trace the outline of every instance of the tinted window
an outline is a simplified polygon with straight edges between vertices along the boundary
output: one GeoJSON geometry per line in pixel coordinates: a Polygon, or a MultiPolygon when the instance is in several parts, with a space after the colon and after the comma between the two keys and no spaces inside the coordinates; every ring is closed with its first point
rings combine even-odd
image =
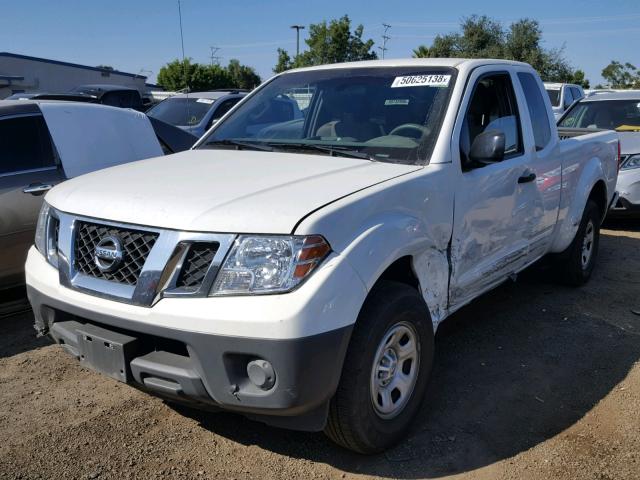
{"type": "Polygon", "coordinates": [[[232,98],[234,99],[229,99],[222,102],[218,107],[214,114],[215,119],[218,119],[225,115],[229,110],[241,100],[241,98],[232,98]]]}
{"type": "Polygon", "coordinates": [[[571,105],[574,101],[570,88],[568,88],[568,87],[564,89],[564,98],[563,102],[565,108],[571,105]]]}
{"type": "Polygon", "coordinates": [[[571,87],[572,94],[573,98],[574,101],[579,99],[583,97],[583,95],[579,88],[575,87],[571,87]]]}
{"type": "Polygon", "coordinates": [[[559,126],[569,128],[589,128],[627,130],[631,131],[640,130],[640,100],[619,100],[585,101],[583,100],[572,108],[566,115],[561,122],[559,126]]]}
{"type": "Polygon", "coordinates": [[[0,120],[0,174],[4,174],[55,166],[53,150],[48,130],[42,116],[34,115],[0,120]]]}
{"type": "Polygon", "coordinates": [[[532,74],[526,73],[517,73],[522,86],[525,96],[532,125],[534,136],[534,140],[537,150],[543,149],[549,142],[551,138],[551,131],[545,103],[536,79],[532,74]]]}
{"type": "Polygon", "coordinates": [[[101,103],[105,105],[116,107],[122,107],[124,103],[124,98],[120,92],[110,92],[103,95],[101,99],[101,103]]]}
{"type": "Polygon", "coordinates": [[[198,125],[214,103],[214,99],[191,97],[171,97],[161,102],[148,111],[147,115],[175,126],[189,126],[198,125]]]}
{"type": "Polygon", "coordinates": [[[460,143],[461,155],[464,161],[467,157],[474,140],[481,133],[491,130],[497,130],[503,132],[505,136],[505,158],[515,156],[523,151],[520,123],[515,96],[511,80],[509,74],[497,74],[486,76],[480,79],[476,85],[466,113],[461,133],[460,143]]]}
{"type": "Polygon", "coordinates": [[[550,99],[552,106],[559,106],[560,102],[560,90],[558,89],[551,89],[547,88],[546,91],[550,99]]]}

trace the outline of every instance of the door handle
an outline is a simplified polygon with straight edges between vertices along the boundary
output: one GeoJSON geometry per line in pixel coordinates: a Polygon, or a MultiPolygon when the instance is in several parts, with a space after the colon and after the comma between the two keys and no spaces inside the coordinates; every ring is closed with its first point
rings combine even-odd
{"type": "Polygon", "coordinates": [[[531,182],[535,180],[536,178],[536,174],[530,170],[526,170],[523,174],[523,175],[518,178],[518,183],[521,184],[531,182]]]}
{"type": "Polygon", "coordinates": [[[32,195],[37,196],[41,195],[53,188],[53,185],[50,184],[34,183],[29,185],[23,189],[23,193],[32,195]]]}

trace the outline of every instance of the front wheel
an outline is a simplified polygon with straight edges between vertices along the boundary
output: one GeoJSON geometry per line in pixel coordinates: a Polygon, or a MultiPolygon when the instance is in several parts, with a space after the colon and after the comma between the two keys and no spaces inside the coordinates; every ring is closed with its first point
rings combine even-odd
{"type": "Polygon", "coordinates": [[[567,249],[558,256],[558,261],[556,265],[559,277],[565,284],[576,286],[583,285],[589,280],[595,265],[598,252],[601,217],[600,207],[592,200],[588,200],[578,230],[574,239],[567,249]]]}
{"type": "Polygon", "coordinates": [[[336,393],[331,402],[328,422],[325,432],[333,441],[351,450],[368,454],[382,451],[396,443],[404,436],[421,404],[427,384],[433,360],[434,340],[430,315],[423,299],[414,288],[400,283],[383,281],[372,290],[358,318],[345,360],[340,382],[336,393]]]}

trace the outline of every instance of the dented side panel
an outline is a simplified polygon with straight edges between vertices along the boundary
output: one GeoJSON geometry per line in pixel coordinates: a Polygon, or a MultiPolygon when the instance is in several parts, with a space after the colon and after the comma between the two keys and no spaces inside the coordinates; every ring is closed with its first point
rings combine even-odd
{"type": "Polygon", "coordinates": [[[388,267],[398,259],[407,256],[411,257],[413,269],[430,312],[434,326],[446,317],[448,309],[448,289],[450,268],[448,258],[448,249],[452,231],[454,193],[450,187],[452,171],[451,164],[428,165],[421,170],[357,193],[327,206],[315,215],[311,215],[302,222],[295,231],[296,235],[322,232],[337,253],[346,257],[369,291],[388,267]]]}

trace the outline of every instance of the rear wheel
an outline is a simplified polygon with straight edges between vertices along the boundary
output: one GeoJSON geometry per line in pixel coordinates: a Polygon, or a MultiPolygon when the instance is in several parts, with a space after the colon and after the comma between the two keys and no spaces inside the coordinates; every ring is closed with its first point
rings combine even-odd
{"type": "Polygon", "coordinates": [[[398,442],[406,432],[422,401],[432,364],[434,346],[433,331],[429,313],[421,296],[413,287],[399,283],[385,281],[376,286],[370,294],[358,318],[346,357],[340,382],[336,393],[331,403],[328,422],[325,432],[333,441],[349,449],[362,453],[373,453],[381,451],[398,442]]]}
{"type": "Polygon", "coordinates": [[[577,232],[573,241],[567,249],[558,256],[557,271],[561,280],[566,284],[570,285],[579,286],[584,284],[589,280],[595,265],[598,253],[601,215],[599,206],[593,200],[588,200],[577,232]]]}

